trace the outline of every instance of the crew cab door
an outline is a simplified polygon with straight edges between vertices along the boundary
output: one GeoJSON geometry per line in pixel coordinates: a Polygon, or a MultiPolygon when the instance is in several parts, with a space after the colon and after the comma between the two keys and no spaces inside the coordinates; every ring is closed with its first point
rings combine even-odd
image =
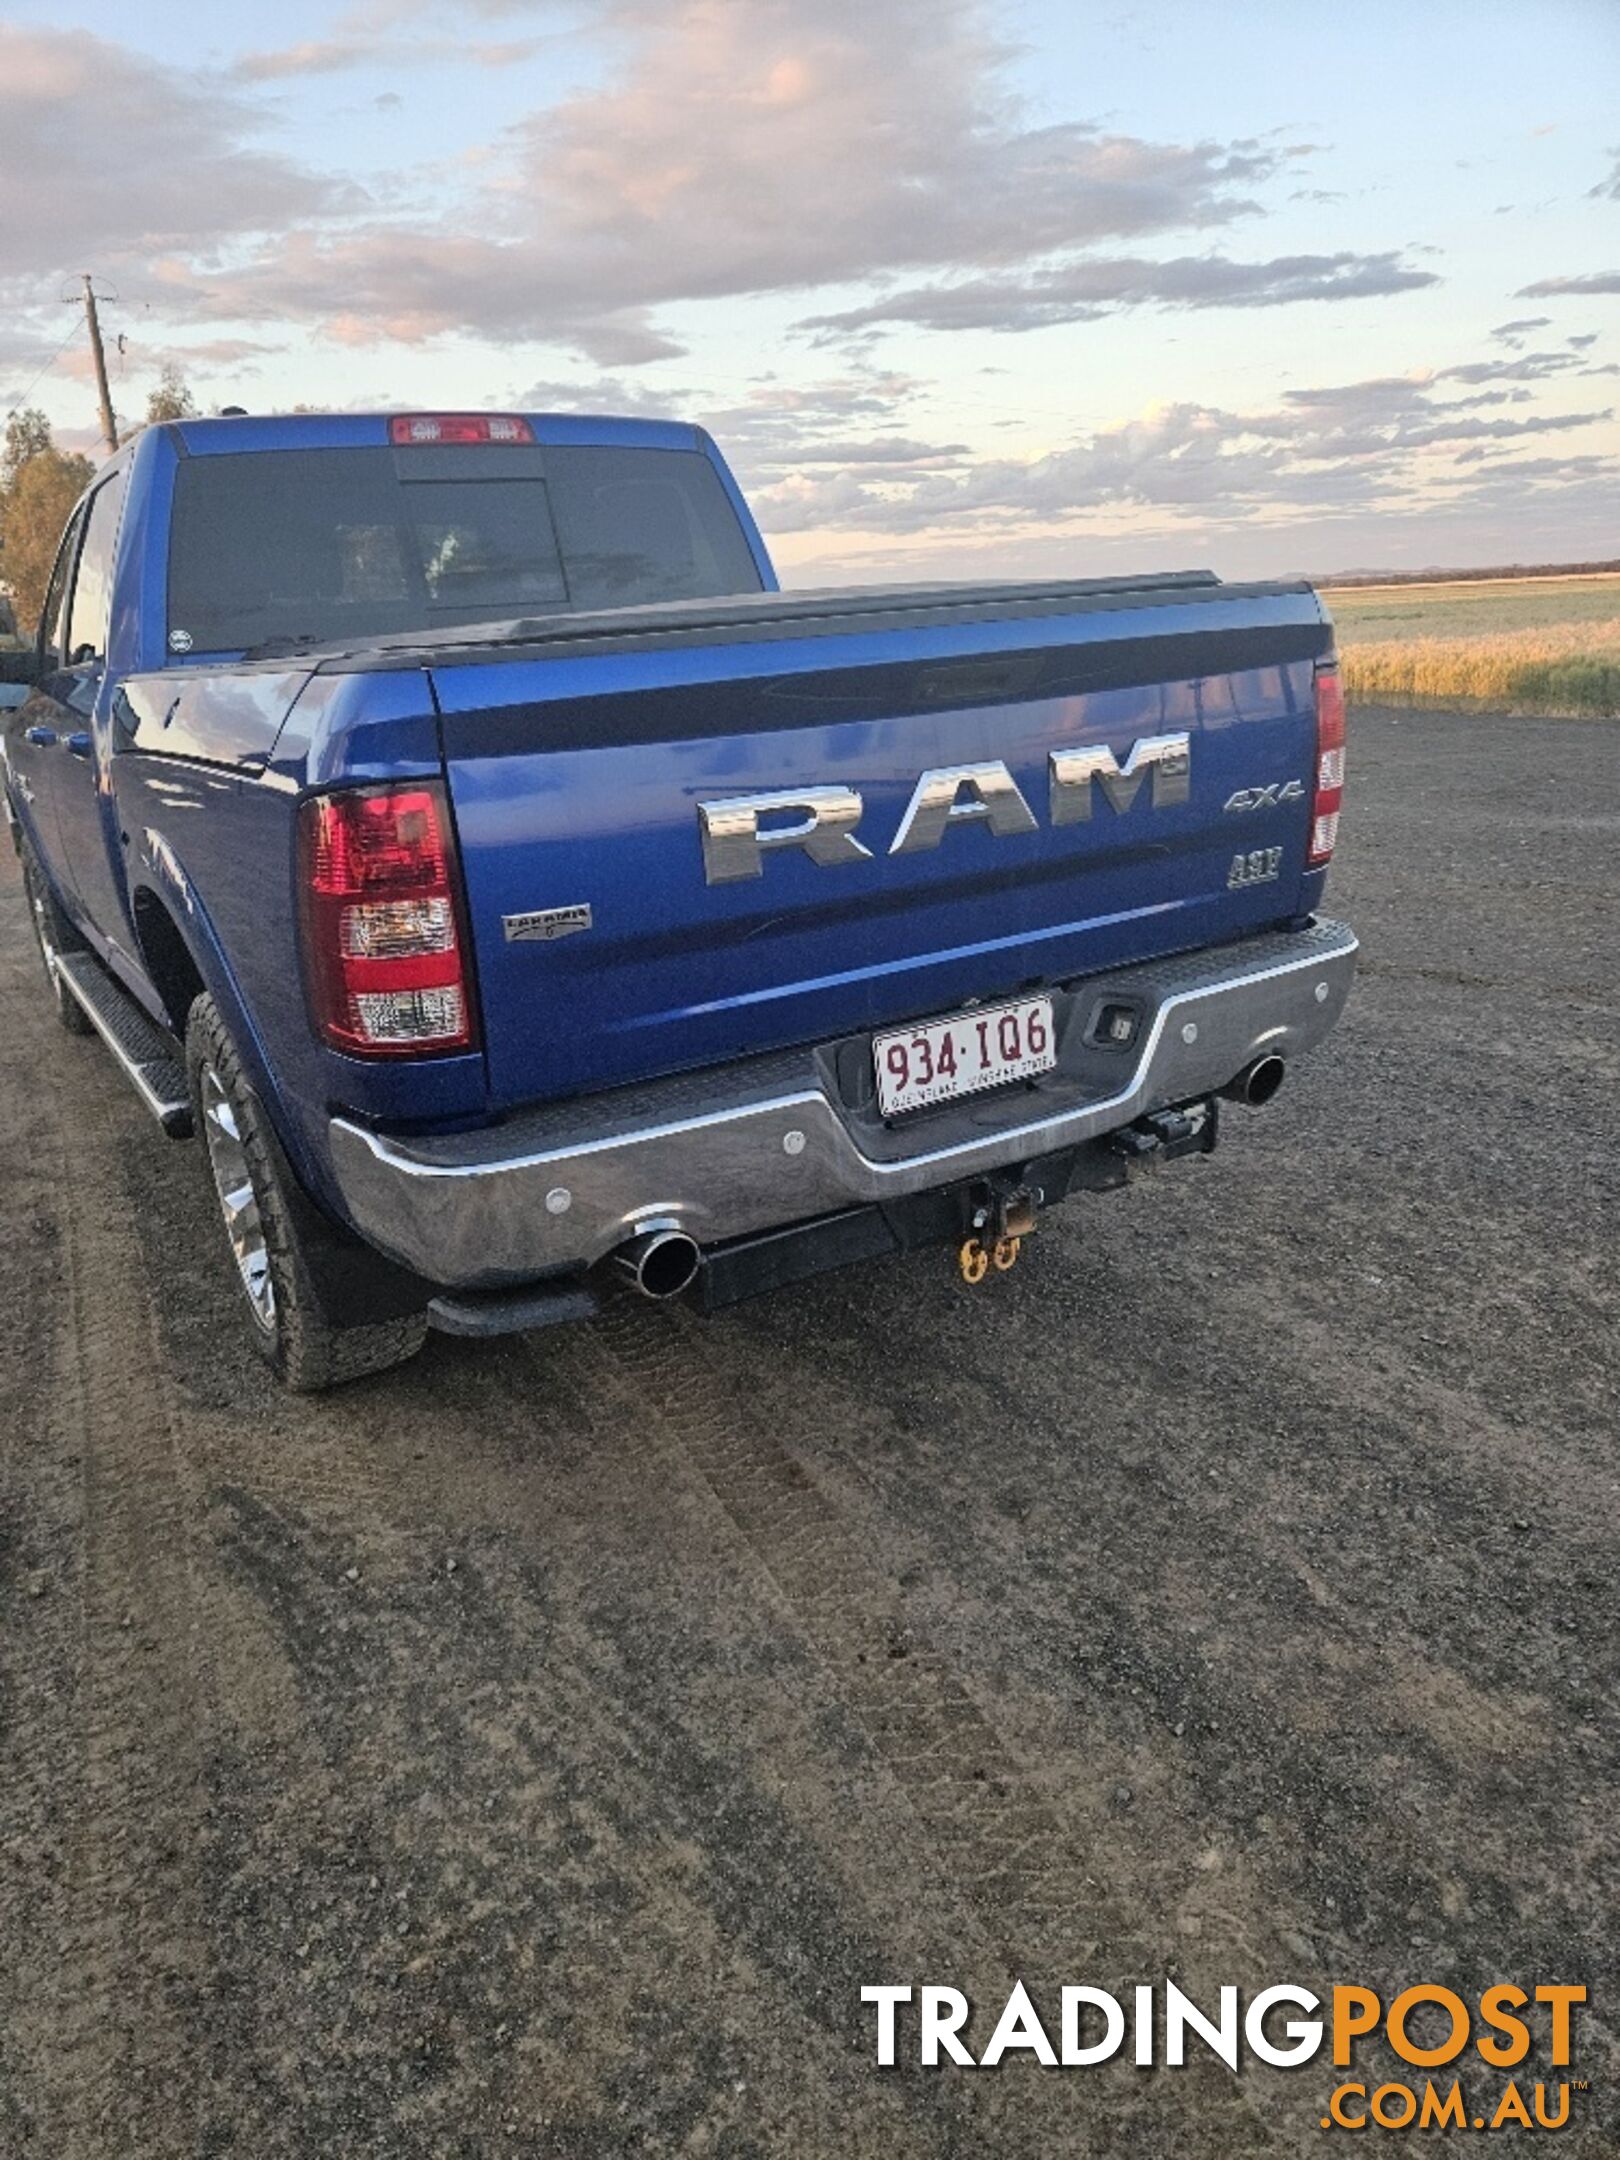
{"type": "Polygon", "coordinates": [[[130,947],[117,816],[112,793],[111,692],[106,666],[115,549],[125,490],[126,471],[120,469],[99,486],[90,498],[66,596],[58,666],[42,677],[36,699],[46,729],[55,731],[53,790],[64,880],[96,939],[114,945],[127,955],[130,947]]]}
{"type": "Polygon", "coordinates": [[[60,674],[68,586],[82,536],[87,505],[81,503],[70,518],[60,543],[42,608],[37,640],[42,670],[15,715],[6,718],[7,761],[29,834],[58,888],[70,888],[57,816],[57,794],[63,760],[60,755],[60,702],[48,687],[60,674]]]}

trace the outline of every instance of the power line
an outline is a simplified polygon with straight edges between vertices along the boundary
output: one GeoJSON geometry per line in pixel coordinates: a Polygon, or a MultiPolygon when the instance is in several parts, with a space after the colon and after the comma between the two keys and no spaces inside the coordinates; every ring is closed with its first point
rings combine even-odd
{"type": "Polygon", "coordinates": [[[84,319],[77,316],[67,335],[8,409],[7,418],[13,417],[22,406],[35,388],[77,335],[84,319]]]}

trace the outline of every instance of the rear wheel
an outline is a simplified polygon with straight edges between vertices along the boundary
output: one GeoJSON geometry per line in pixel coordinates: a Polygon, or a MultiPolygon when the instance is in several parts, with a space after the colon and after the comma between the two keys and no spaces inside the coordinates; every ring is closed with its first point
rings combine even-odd
{"type": "Polygon", "coordinates": [[[93,1032],[91,1021],[62,978],[60,962],[64,954],[83,949],[83,943],[55,901],[31,850],[25,846],[22,859],[24,880],[34,932],[59,1024],[69,1033],[83,1036],[93,1032]]]}
{"type": "Polygon", "coordinates": [[[185,1046],[196,1128],[203,1141],[210,1179],[256,1346],[281,1379],[295,1391],[313,1392],[389,1368],[420,1350],[428,1328],[424,1313],[357,1325],[337,1325],[326,1312],[303,1245],[285,1166],[258,1100],[244,1078],[234,1046],[211,998],[203,995],[192,1005],[185,1046]]]}

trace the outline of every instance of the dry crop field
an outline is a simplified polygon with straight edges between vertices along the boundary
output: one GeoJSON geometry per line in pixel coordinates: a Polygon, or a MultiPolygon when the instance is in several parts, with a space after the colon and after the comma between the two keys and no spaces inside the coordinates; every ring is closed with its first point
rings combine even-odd
{"type": "Polygon", "coordinates": [[[1364,705],[1465,707],[1583,717],[1620,715],[1620,573],[1330,588],[1324,595],[1335,619],[1350,697],[1364,705]]]}

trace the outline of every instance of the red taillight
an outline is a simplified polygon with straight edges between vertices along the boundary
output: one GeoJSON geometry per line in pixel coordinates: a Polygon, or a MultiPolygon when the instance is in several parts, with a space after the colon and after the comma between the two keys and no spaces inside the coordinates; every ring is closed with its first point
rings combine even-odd
{"type": "Polygon", "coordinates": [[[360,1055],[398,1057],[466,1049],[474,1043],[473,1017],[450,823],[442,789],[435,783],[347,792],[311,799],[299,812],[300,882],[312,1017],[321,1036],[335,1048],[360,1055]]]}
{"type": "Polygon", "coordinates": [[[529,421],[520,416],[440,414],[392,416],[389,423],[391,443],[398,446],[481,444],[532,444],[535,438],[529,421]]]}
{"type": "Polygon", "coordinates": [[[1316,720],[1315,779],[1306,867],[1321,867],[1330,860],[1335,846],[1342,804],[1345,773],[1345,709],[1342,681],[1335,664],[1317,669],[1315,680],[1316,720]]]}

